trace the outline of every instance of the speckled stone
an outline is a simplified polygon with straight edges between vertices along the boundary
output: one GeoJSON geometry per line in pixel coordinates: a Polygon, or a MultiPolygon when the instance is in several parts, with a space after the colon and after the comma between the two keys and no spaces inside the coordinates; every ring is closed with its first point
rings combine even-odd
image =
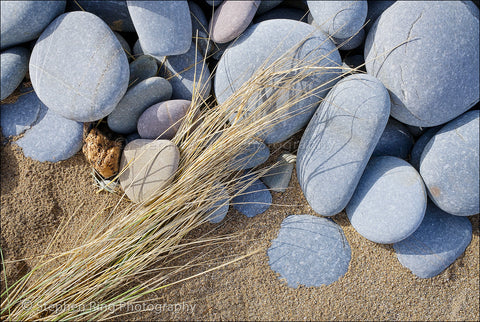
{"type": "Polygon", "coordinates": [[[148,54],[158,59],[163,56],[178,55],[186,53],[189,49],[191,44],[192,26],[188,4],[186,0],[180,0],[176,1],[127,1],[128,9],[138,35],[141,46],[145,54],[148,54]]]}
{"type": "Polygon", "coordinates": [[[371,156],[381,156],[385,155],[394,156],[403,159],[407,159],[414,143],[413,136],[409,132],[406,126],[399,122],[394,119],[390,118],[371,156]]]}
{"type": "Polygon", "coordinates": [[[107,120],[109,128],[113,131],[118,133],[125,134],[136,132],[138,119],[145,110],[154,104],[170,99],[172,91],[171,85],[164,79],[160,77],[151,77],[130,88],[122,99],[112,112],[108,116],[107,120]]]}
{"type": "Polygon", "coordinates": [[[368,8],[367,1],[317,1],[307,0],[307,4],[313,18],[324,32],[336,38],[345,39],[352,36],[361,29],[365,21],[368,8]]]}
{"type": "Polygon", "coordinates": [[[346,273],[351,259],[351,251],[350,246],[340,226],[330,219],[306,215],[290,215],[283,221],[277,238],[273,240],[271,245],[267,252],[271,269],[280,275],[280,278],[285,279],[289,287],[295,288],[302,284],[308,287],[315,286],[328,285],[336,281],[346,273]]]}
{"type": "Polygon", "coordinates": [[[250,24],[257,10],[260,0],[240,1],[236,1],[226,0],[217,8],[215,10],[209,25],[209,30],[212,41],[219,43],[226,43],[232,41],[242,33],[250,24]]]}
{"type": "Polygon", "coordinates": [[[270,154],[269,148],[263,143],[258,140],[252,139],[246,148],[243,152],[236,156],[232,162],[232,165],[235,169],[240,170],[249,169],[259,165],[265,162],[269,158],[270,154]]]}
{"type": "Polygon", "coordinates": [[[276,161],[278,164],[270,169],[261,179],[265,185],[269,187],[272,191],[279,192],[284,192],[288,188],[291,178],[294,167],[294,162],[295,156],[291,154],[285,153],[280,155],[276,161]]]}
{"type": "Polygon", "coordinates": [[[139,57],[129,65],[130,72],[129,87],[133,86],[151,77],[157,76],[158,67],[156,59],[150,56],[144,55],[139,57]]]}
{"type": "Polygon", "coordinates": [[[147,201],[155,193],[170,183],[178,167],[180,155],[178,148],[171,141],[165,140],[152,140],[138,139],[128,143],[123,150],[120,165],[120,169],[124,169],[129,162],[130,166],[120,175],[119,180],[121,186],[130,200],[137,203],[147,201]]]}
{"type": "Polygon", "coordinates": [[[365,33],[364,29],[362,29],[356,34],[352,36],[354,37],[342,38],[337,38],[333,37],[333,41],[339,48],[337,49],[341,50],[346,51],[354,49],[360,46],[363,42],[365,38],[365,33]]]}
{"type": "Polygon", "coordinates": [[[200,93],[205,100],[210,93],[211,87],[210,72],[208,66],[205,62],[203,54],[196,47],[193,42],[187,53],[181,55],[171,56],[167,57],[163,66],[160,72],[162,76],[169,80],[173,90],[172,99],[177,99],[192,100],[194,88],[200,93]]]}
{"type": "Polygon", "coordinates": [[[138,119],[137,128],[138,132],[143,139],[156,139],[157,137],[161,139],[172,139],[181,125],[182,120],[186,114],[192,102],[185,100],[169,100],[154,105],[146,109],[138,119]]]}
{"type": "Polygon", "coordinates": [[[421,156],[425,147],[433,136],[443,127],[441,126],[437,126],[428,129],[415,143],[411,151],[410,156],[410,163],[418,172],[420,169],[420,162],[421,156]]]}
{"type": "Polygon", "coordinates": [[[365,238],[377,243],[387,244],[399,242],[412,234],[422,222],[425,212],[427,201],[426,190],[421,177],[415,169],[405,161],[399,158],[388,156],[382,156],[371,159],[366,168],[351,199],[346,208],[347,215],[354,229],[365,238]]]}
{"type": "Polygon", "coordinates": [[[469,109],[479,101],[480,84],[479,63],[479,10],[471,1],[457,1],[417,2],[397,1],[384,11],[371,29],[366,39],[364,52],[367,72],[380,80],[390,92],[392,102],[391,115],[402,123],[417,126],[430,127],[446,123],[469,109]]]}
{"type": "Polygon", "coordinates": [[[84,10],[94,14],[103,20],[111,29],[116,31],[135,32],[135,28],[129,13],[126,2],[125,0],[68,0],[67,11],[84,10]]]}
{"type": "Polygon", "coordinates": [[[480,135],[479,130],[480,110],[472,110],[458,117],[440,129],[429,141],[423,151],[420,162],[420,173],[424,181],[431,199],[439,208],[448,213],[460,216],[468,216],[478,214],[480,210],[480,180],[479,167],[480,161],[479,157],[480,135]]]}
{"type": "MultiPolygon", "coordinates": [[[[324,34],[308,24],[288,19],[276,19],[264,21],[251,26],[234,42],[226,49],[218,64],[215,79],[215,92],[218,103],[223,103],[251,77],[253,73],[267,61],[267,65],[287,53],[301,43],[302,45],[295,50],[295,60],[287,59],[284,66],[279,66],[278,69],[290,69],[297,63],[304,73],[308,65],[315,64],[316,66],[333,67],[341,66],[340,56],[334,45],[324,34]]],[[[339,75],[330,69],[328,73],[318,72],[292,86],[291,90],[280,96],[276,104],[272,104],[272,110],[277,109],[285,100],[294,96],[298,96],[300,92],[312,91],[312,95],[293,105],[285,114],[289,118],[280,122],[264,133],[258,133],[259,137],[267,144],[282,142],[301,129],[308,123],[318,105],[320,98],[324,97],[329,89],[336,81],[332,80],[339,75]]],[[[252,103],[246,108],[252,111],[258,107],[258,103],[252,103]]],[[[258,95],[272,96],[271,91],[258,95]]]]}
{"type": "Polygon", "coordinates": [[[127,90],[129,75],[128,61],[121,45],[111,30],[101,19],[90,13],[77,11],[63,14],[56,19],[47,27],[38,40],[32,52],[29,67],[32,84],[38,96],[49,109],[66,118],[81,122],[89,122],[101,119],[109,114],[116,106],[127,90]]]}
{"type": "Polygon", "coordinates": [[[28,61],[30,52],[26,49],[22,47],[14,47],[1,52],[0,57],[0,66],[1,70],[0,74],[1,78],[0,85],[1,85],[0,92],[0,101],[6,98],[15,91],[16,88],[18,87],[25,76],[28,69],[28,61]]]}
{"type": "Polygon", "coordinates": [[[0,6],[1,18],[0,50],[36,39],[49,24],[51,21],[64,12],[66,4],[66,1],[1,1],[0,6]]]}
{"type": "Polygon", "coordinates": [[[224,219],[228,212],[229,208],[229,199],[230,197],[228,193],[224,187],[222,190],[217,193],[218,194],[214,196],[214,198],[218,198],[218,200],[212,208],[206,213],[208,213],[207,220],[211,223],[219,223],[224,219]]]}
{"type": "MultiPolygon", "coordinates": [[[[271,194],[268,189],[261,181],[257,179],[250,186],[244,190],[238,195],[231,200],[233,207],[238,211],[244,215],[248,217],[253,217],[266,211],[270,207],[272,202],[272,198],[271,194]]],[[[251,175],[247,175],[243,180],[244,184],[249,184],[252,179],[251,175]]]]}
{"type": "Polygon", "coordinates": [[[30,88],[23,90],[24,94],[20,96],[14,103],[1,105],[1,112],[0,114],[2,133],[5,137],[16,136],[21,134],[35,123],[40,114],[40,110],[44,104],[38,99],[37,95],[33,92],[33,88],[30,88]]]}
{"type": "Polygon", "coordinates": [[[412,273],[421,278],[430,278],[439,274],[451,264],[465,251],[466,247],[470,244],[472,236],[472,226],[469,220],[463,217],[453,216],[439,209],[432,202],[428,202],[427,208],[424,219],[416,231],[410,237],[392,245],[395,251],[398,259],[401,264],[412,271],[412,273]]]}
{"type": "MultiPolygon", "coordinates": [[[[297,8],[293,8],[279,7],[268,11],[262,14],[255,16],[252,23],[259,23],[266,20],[275,19],[289,19],[293,20],[300,21],[307,23],[307,16],[306,12],[297,8]]],[[[261,2],[264,3],[266,2],[261,2]]],[[[257,12],[258,14],[258,9],[257,12]]]]}
{"type": "Polygon", "coordinates": [[[73,121],[65,118],[48,109],[45,105],[41,105],[40,111],[35,122],[30,129],[26,130],[23,137],[14,142],[22,148],[24,155],[38,161],[44,162],[45,161],[56,162],[70,158],[74,155],[81,149],[83,141],[83,124],[79,122],[73,121]]]}
{"type": "Polygon", "coordinates": [[[315,212],[323,216],[332,216],[340,212],[348,203],[371,155],[387,123],[390,110],[390,102],[388,93],[384,86],[378,80],[371,76],[363,74],[355,74],[345,78],[335,85],[321,104],[304,132],[298,149],[296,169],[299,183],[308,202],[315,212]]]}

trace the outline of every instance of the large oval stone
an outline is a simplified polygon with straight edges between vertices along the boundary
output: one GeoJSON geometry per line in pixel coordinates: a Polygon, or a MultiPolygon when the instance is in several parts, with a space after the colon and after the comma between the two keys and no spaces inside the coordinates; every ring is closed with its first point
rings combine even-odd
{"type": "Polygon", "coordinates": [[[146,201],[150,198],[158,191],[170,183],[178,167],[180,155],[179,151],[175,144],[167,140],[154,140],[138,139],[128,143],[124,148],[121,159],[120,169],[124,169],[129,164],[128,168],[119,176],[120,185],[130,200],[137,203],[146,201]]]}
{"type": "Polygon", "coordinates": [[[0,1],[1,11],[0,27],[1,31],[0,38],[0,48],[2,49],[33,40],[37,38],[53,19],[64,12],[66,4],[66,0],[60,1],[0,1]]]}
{"type": "Polygon", "coordinates": [[[149,107],[156,103],[168,100],[171,96],[172,91],[171,86],[168,81],[160,77],[152,77],[142,81],[133,87],[129,89],[114,110],[108,116],[107,120],[109,128],[117,133],[126,134],[134,132],[137,128],[137,122],[142,113],[149,107]]]}
{"type": "Polygon", "coordinates": [[[368,5],[366,0],[360,1],[317,1],[307,0],[307,4],[313,18],[324,32],[336,38],[346,39],[355,35],[362,27],[365,21],[368,9],[368,5]]]}
{"type": "Polygon", "coordinates": [[[81,122],[91,122],[107,116],[115,107],[126,92],[129,78],[129,67],[127,58],[120,43],[107,25],[98,17],[90,13],[77,11],[64,14],[55,19],[45,30],[38,40],[32,52],[29,68],[32,84],[38,96],[42,101],[50,109],[66,118],[81,122]]]}
{"type": "Polygon", "coordinates": [[[226,43],[238,37],[248,26],[251,22],[261,1],[260,0],[242,1],[230,1],[225,1],[217,8],[215,10],[209,25],[210,36],[213,41],[219,43],[226,43]]]}
{"type": "Polygon", "coordinates": [[[314,211],[324,216],[332,216],[341,211],[348,203],[353,193],[369,159],[386,125],[390,110],[390,102],[388,92],[382,84],[372,76],[359,74],[346,77],[335,85],[318,108],[307,127],[302,137],[298,150],[296,167],[298,180],[308,202],[314,211]]]}
{"type": "Polygon", "coordinates": [[[172,139],[180,127],[182,121],[189,109],[191,102],[186,100],[170,100],[156,104],[146,109],[139,118],[137,126],[138,132],[143,139],[154,139],[158,138],[163,139],[172,139]]]}
{"type": "Polygon", "coordinates": [[[421,278],[430,278],[439,274],[457,259],[465,250],[470,243],[472,236],[472,226],[469,220],[463,217],[453,216],[436,207],[430,200],[429,200],[423,221],[416,231],[409,237],[393,245],[398,259],[401,264],[411,270],[413,274],[421,278]]]}
{"type": "Polygon", "coordinates": [[[365,58],[367,72],[382,81],[389,91],[392,99],[391,115],[402,123],[417,126],[430,127],[446,123],[469,109],[479,101],[480,84],[479,63],[479,10],[471,1],[438,1],[434,2],[414,1],[397,1],[384,11],[370,30],[365,43],[365,58]]]}
{"type": "Polygon", "coordinates": [[[178,0],[176,1],[127,1],[128,9],[138,35],[141,47],[146,55],[148,54],[160,60],[164,56],[185,54],[189,49],[192,41],[192,26],[189,8],[188,4],[186,0],[178,0]]]}
{"type": "Polygon", "coordinates": [[[22,47],[14,47],[1,52],[0,57],[1,78],[0,85],[0,100],[7,98],[18,87],[25,76],[28,68],[29,51],[22,47]]]}
{"type": "Polygon", "coordinates": [[[346,208],[347,215],[354,229],[365,238],[377,243],[387,244],[401,241],[411,235],[419,226],[423,219],[427,202],[426,190],[421,177],[415,169],[404,160],[389,156],[371,158],[365,170],[353,196],[346,208]]]}
{"type": "Polygon", "coordinates": [[[351,257],[351,251],[350,246],[340,226],[330,219],[306,215],[290,215],[283,221],[277,238],[272,241],[272,245],[267,252],[271,269],[285,279],[289,287],[298,287],[299,285],[314,286],[328,285],[336,281],[347,272],[351,257]]]}
{"type": "Polygon", "coordinates": [[[440,129],[429,141],[423,150],[420,162],[420,173],[428,190],[429,195],[433,202],[442,210],[453,215],[464,216],[474,215],[480,212],[480,198],[479,149],[480,143],[479,134],[480,110],[472,110],[458,117],[440,129]]]}
{"type": "MultiPolygon", "coordinates": [[[[287,118],[273,126],[267,131],[259,134],[266,144],[282,142],[301,129],[308,123],[320,101],[334,84],[338,75],[331,67],[341,67],[340,56],[333,43],[320,31],[305,23],[286,19],[275,19],[265,21],[251,26],[235,41],[224,52],[218,64],[214,84],[217,101],[222,104],[239,89],[253,74],[256,70],[263,66],[267,66],[283,55],[288,55],[281,63],[277,63],[275,70],[285,72],[297,66],[304,73],[313,66],[317,67],[310,76],[293,84],[288,84],[289,89],[281,93],[276,101],[271,104],[272,111],[276,110],[283,106],[288,99],[298,98],[298,101],[282,114],[287,118]],[[311,95],[300,98],[301,94],[311,91],[311,95]],[[326,71],[321,69],[321,67],[327,67],[326,71]]],[[[258,101],[250,102],[246,109],[253,112],[263,102],[273,95],[279,95],[271,89],[277,86],[283,87],[278,80],[272,79],[272,86],[265,85],[265,89],[258,101]]],[[[293,78],[298,72],[290,71],[287,78],[293,78]]]]}

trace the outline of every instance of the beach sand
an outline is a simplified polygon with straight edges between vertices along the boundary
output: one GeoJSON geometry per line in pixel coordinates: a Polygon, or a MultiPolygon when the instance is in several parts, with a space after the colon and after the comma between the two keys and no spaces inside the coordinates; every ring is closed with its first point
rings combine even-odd
{"type": "MultiPolygon", "coordinates": [[[[438,276],[428,279],[418,278],[400,264],[391,245],[379,245],[367,240],[355,232],[344,213],[334,216],[333,220],[341,226],[352,249],[352,257],[348,272],[337,281],[327,286],[288,288],[268,266],[267,248],[278,233],[282,220],[292,214],[314,214],[304,198],[294,173],[288,190],[284,193],[273,193],[273,206],[266,212],[253,218],[246,218],[231,207],[224,221],[218,225],[206,224],[187,237],[198,238],[209,231],[211,237],[239,233],[238,237],[230,242],[199,248],[183,261],[195,260],[206,263],[180,273],[176,278],[185,278],[227,262],[239,256],[254,252],[250,257],[154,293],[143,302],[131,307],[129,319],[142,320],[443,320],[479,321],[479,215],[469,217],[474,228],[472,241],[462,256],[438,276]],[[138,312],[141,308],[148,311],[138,312]]],[[[80,152],[70,159],[56,163],[41,163],[24,157],[19,148],[9,143],[1,146],[1,246],[6,262],[7,281],[9,285],[34,266],[37,256],[44,253],[55,232],[64,220],[73,215],[64,233],[60,235],[50,252],[64,251],[74,246],[80,229],[96,211],[108,211],[119,201],[118,196],[106,192],[96,193],[90,167],[80,152]]],[[[274,145],[271,160],[282,151],[294,151],[299,142],[300,134],[283,144],[274,145]]],[[[2,289],[4,280],[2,271],[2,289]]]]}

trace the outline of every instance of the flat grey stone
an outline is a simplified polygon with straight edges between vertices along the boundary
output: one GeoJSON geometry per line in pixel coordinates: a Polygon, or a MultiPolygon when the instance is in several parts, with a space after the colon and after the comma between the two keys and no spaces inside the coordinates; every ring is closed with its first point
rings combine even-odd
{"type": "Polygon", "coordinates": [[[336,38],[345,39],[351,37],[362,28],[366,18],[368,9],[367,1],[317,1],[307,0],[308,7],[313,18],[324,32],[336,38]]]}
{"type": "Polygon", "coordinates": [[[161,75],[171,83],[173,91],[172,95],[172,99],[177,99],[192,100],[194,89],[205,99],[209,96],[211,89],[210,71],[207,64],[205,62],[203,54],[196,47],[194,43],[191,43],[191,46],[187,53],[181,55],[171,56],[167,57],[160,71],[161,75]]]}
{"type": "Polygon", "coordinates": [[[33,91],[31,87],[23,91],[25,92],[18,98],[16,102],[9,104],[1,104],[1,113],[0,113],[2,133],[5,137],[16,136],[21,134],[32,126],[37,120],[40,114],[41,107],[45,108],[43,103],[38,99],[37,95],[33,91]]]}
{"type": "Polygon", "coordinates": [[[179,0],[177,1],[127,1],[128,9],[138,35],[141,46],[145,54],[148,54],[158,59],[162,56],[177,55],[186,53],[189,49],[191,44],[192,30],[192,26],[188,4],[186,0],[179,0]]]}
{"type": "Polygon", "coordinates": [[[369,75],[363,74],[354,74],[343,79],[335,85],[318,108],[307,127],[303,135],[298,149],[296,166],[298,181],[309,204],[315,212],[324,216],[332,216],[338,213],[346,206],[354,192],[358,182],[387,123],[390,110],[390,99],[387,91],[381,82],[369,75]]]}
{"type": "Polygon", "coordinates": [[[251,23],[254,16],[261,1],[259,0],[252,0],[248,1],[225,1],[217,8],[216,8],[210,21],[209,28],[211,40],[217,43],[226,43],[231,41],[238,37],[249,25],[251,23]]]}
{"type": "Polygon", "coordinates": [[[138,119],[137,128],[138,132],[143,139],[156,139],[156,138],[169,140],[173,138],[180,127],[182,123],[182,121],[191,105],[191,101],[183,100],[169,100],[155,104],[146,109],[138,119]]]}
{"type": "Polygon", "coordinates": [[[67,11],[84,10],[94,14],[102,19],[111,29],[116,31],[135,32],[135,28],[129,13],[126,2],[125,0],[68,0],[67,11]]]}
{"type": "Polygon", "coordinates": [[[466,247],[470,244],[472,236],[472,226],[469,220],[464,217],[453,216],[439,209],[430,201],[427,206],[425,216],[421,224],[415,232],[409,237],[393,245],[395,251],[398,259],[401,264],[412,271],[412,273],[421,278],[430,278],[439,274],[451,264],[465,251],[466,247]]]}
{"type": "Polygon", "coordinates": [[[390,156],[382,156],[371,159],[364,172],[355,192],[346,208],[347,215],[354,229],[364,237],[374,242],[384,244],[396,243],[410,236],[419,226],[423,219],[427,203],[426,190],[421,177],[413,167],[402,159],[390,156]]]}
{"type": "Polygon", "coordinates": [[[0,4],[1,19],[0,50],[36,39],[49,24],[51,21],[64,12],[66,4],[65,0],[61,1],[1,1],[0,4]]]}
{"type": "Polygon", "coordinates": [[[68,159],[74,155],[81,149],[83,141],[83,124],[78,122],[67,119],[57,114],[42,104],[37,119],[31,128],[27,130],[22,138],[18,139],[15,143],[22,148],[24,155],[38,161],[42,162],[46,161],[55,162],[68,159]]]}
{"type": "Polygon", "coordinates": [[[294,167],[294,163],[296,158],[293,154],[283,153],[285,154],[280,155],[276,161],[278,164],[269,170],[261,179],[265,185],[269,187],[272,191],[279,192],[284,192],[288,188],[294,167]]]}
{"type": "Polygon", "coordinates": [[[12,94],[19,85],[25,76],[28,69],[28,61],[30,52],[26,49],[22,47],[14,47],[1,52],[0,57],[1,78],[0,85],[1,83],[0,94],[0,101],[6,98],[12,94]]]}
{"type": "Polygon", "coordinates": [[[414,141],[413,136],[409,132],[406,126],[399,122],[394,119],[390,118],[371,156],[381,156],[385,155],[394,156],[406,160],[408,157],[413,145],[414,141]]]}
{"type": "Polygon", "coordinates": [[[424,181],[431,199],[439,208],[448,213],[460,216],[468,216],[478,214],[480,210],[480,180],[479,167],[480,161],[479,156],[479,135],[480,110],[473,110],[463,114],[443,127],[429,140],[422,153],[420,161],[420,173],[424,181]]]}
{"type": "MultiPolygon", "coordinates": [[[[297,8],[277,7],[262,14],[258,15],[258,9],[257,14],[253,19],[253,23],[259,23],[266,20],[275,19],[289,19],[293,20],[300,21],[307,23],[307,15],[305,11],[297,8]]],[[[266,2],[264,0],[261,5],[266,2]]]]}
{"type": "Polygon", "coordinates": [[[164,79],[160,77],[151,77],[130,88],[122,99],[112,112],[108,115],[107,122],[110,129],[115,132],[123,134],[128,134],[136,131],[138,119],[145,110],[154,104],[170,99],[172,91],[171,85],[164,79]]]}
{"type": "Polygon", "coordinates": [[[435,127],[429,128],[415,143],[411,151],[410,155],[410,159],[409,163],[418,171],[420,171],[420,162],[421,156],[425,147],[433,136],[443,127],[441,126],[437,126],[435,127]]]}
{"type": "Polygon", "coordinates": [[[129,66],[130,72],[129,87],[133,86],[151,77],[157,76],[158,67],[156,59],[150,56],[142,55],[132,62],[129,66]]]}
{"type": "Polygon", "coordinates": [[[340,47],[337,49],[341,50],[346,51],[354,49],[360,46],[363,42],[365,38],[365,32],[362,28],[359,32],[351,37],[343,38],[333,38],[333,42],[340,47]]]}
{"type": "Polygon", "coordinates": [[[138,139],[128,143],[123,150],[120,165],[120,169],[124,169],[129,162],[129,166],[119,177],[119,181],[122,188],[130,200],[137,203],[146,201],[152,197],[158,191],[170,183],[178,167],[180,155],[178,148],[171,141],[165,140],[154,140],[138,139]]]}
{"type": "Polygon", "coordinates": [[[263,143],[253,138],[243,152],[236,156],[232,162],[232,166],[236,169],[240,170],[249,169],[257,166],[263,163],[268,159],[270,155],[270,151],[268,147],[263,143]]]}
{"type": "MultiPolygon", "coordinates": [[[[340,67],[341,63],[340,56],[333,43],[320,31],[316,31],[314,27],[301,22],[285,19],[276,19],[264,21],[251,26],[235,41],[228,47],[218,63],[215,79],[215,93],[218,103],[223,103],[249,79],[257,69],[266,64],[267,66],[283,55],[288,54],[290,59],[285,59],[281,64],[277,63],[278,70],[289,70],[297,64],[304,74],[308,70],[308,66],[314,65],[318,67],[340,67]]],[[[286,119],[257,135],[267,144],[282,142],[301,129],[308,123],[318,105],[320,99],[324,97],[330,88],[336,81],[338,74],[331,69],[327,72],[318,72],[294,84],[283,84],[283,86],[291,86],[290,90],[279,96],[276,104],[272,104],[272,112],[283,105],[285,101],[306,92],[311,91],[311,95],[294,104],[284,115],[286,119]]],[[[273,94],[271,90],[266,90],[258,93],[259,97],[252,98],[251,103],[247,107],[248,111],[253,111],[264,101],[273,94]]],[[[282,86],[282,81],[272,81],[277,86],[282,86]]],[[[293,77],[297,72],[291,72],[287,78],[293,77]]],[[[338,73],[342,72],[339,68],[338,73]]]]}
{"type": "MultiPolygon", "coordinates": [[[[272,198],[271,194],[268,189],[261,181],[257,179],[251,185],[238,195],[231,200],[233,207],[238,211],[244,215],[248,217],[253,217],[266,211],[270,207],[272,202],[272,198]]],[[[249,183],[251,180],[251,176],[249,175],[242,179],[245,184],[249,183]]]]}
{"type": "Polygon", "coordinates": [[[308,287],[315,286],[328,285],[336,281],[347,272],[351,257],[351,251],[350,246],[340,226],[330,219],[308,215],[290,215],[283,221],[277,238],[272,241],[272,245],[267,252],[271,269],[280,275],[280,279],[285,279],[289,287],[295,288],[302,284],[308,287]]]}
{"type": "Polygon", "coordinates": [[[56,113],[66,118],[81,122],[89,122],[101,119],[109,114],[119,102],[127,90],[129,75],[128,61],[121,45],[109,27],[99,17],[87,12],[76,11],[63,14],[54,20],[44,31],[34,47],[30,60],[29,68],[32,84],[38,96],[47,107],[56,113]]]}
{"type": "Polygon", "coordinates": [[[369,31],[365,44],[365,59],[367,72],[380,80],[390,92],[392,102],[391,115],[402,123],[415,126],[430,127],[446,123],[469,109],[479,101],[480,84],[479,63],[479,10],[471,1],[459,1],[417,2],[397,1],[384,11],[369,31]]]}
{"type": "Polygon", "coordinates": [[[226,191],[224,187],[221,191],[217,192],[213,197],[218,199],[218,200],[212,208],[206,213],[209,213],[207,217],[207,220],[212,223],[219,223],[224,219],[228,212],[229,208],[229,199],[230,197],[227,191],[226,191]]]}

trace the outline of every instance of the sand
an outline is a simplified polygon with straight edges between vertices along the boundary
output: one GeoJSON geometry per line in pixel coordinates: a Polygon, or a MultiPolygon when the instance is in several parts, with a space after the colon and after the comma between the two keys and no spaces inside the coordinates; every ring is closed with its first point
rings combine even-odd
{"type": "MultiPolygon", "coordinates": [[[[352,259],[347,273],[337,281],[327,286],[288,288],[270,268],[266,252],[272,240],[277,236],[282,220],[290,214],[315,214],[310,208],[303,196],[294,173],[288,190],[284,193],[273,193],[273,206],[266,212],[253,218],[247,218],[231,208],[225,220],[219,225],[208,224],[194,232],[189,238],[196,238],[209,231],[214,236],[236,233],[241,234],[231,242],[215,246],[206,246],[189,255],[207,263],[184,272],[176,278],[187,277],[226,262],[238,256],[257,251],[254,255],[225,267],[157,292],[129,310],[135,312],[128,318],[136,320],[440,320],[479,320],[479,215],[469,217],[474,228],[472,242],[461,257],[437,277],[426,279],[418,278],[399,263],[391,245],[381,245],[368,241],[355,232],[344,213],[332,217],[343,229],[352,250],[352,259]],[[140,308],[148,310],[139,313],[140,308]]],[[[119,200],[118,196],[106,192],[96,193],[90,167],[80,152],[70,159],[56,163],[41,163],[24,157],[19,148],[9,143],[1,146],[1,245],[7,264],[5,268],[9,285],[30,269],[45,250],[56,230],[68,216],[73,215],[72,221],[53,247],[51,252],[66,250],[73,246],[79,230],[92,214],[103,209],[107,211],[119,200]]],[[[283,151],[295,151],[300,135],[281,145],[270,147],[276,151],[270,160],[283,151]]],[[[2,289],[4,283],[2,271],[2,289]]]]}

